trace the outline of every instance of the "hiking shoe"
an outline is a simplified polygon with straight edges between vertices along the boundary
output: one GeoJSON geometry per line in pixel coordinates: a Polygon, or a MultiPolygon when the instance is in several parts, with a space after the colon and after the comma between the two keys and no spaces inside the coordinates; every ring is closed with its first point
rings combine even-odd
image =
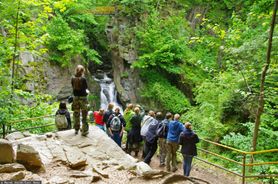
{"type": "Polygon", "coordinates": [[[78,130],[75,130],[75,135],[79,134],[78,133],[78,130]]]}
{"type": "Polygon", "coordinates": [[[174,172],[178,170],[177,168],[172,168],[172,172],[174,172]]]}
{"type": "Polygon", "coordinates": [[[160,163],[159,167],[164,167],[165,165],[165,163],[160,163]]]}
{"type": "Polygon", "coordinates": [[[82,132],[82,134],[80,135],[84,136],[88,135],[89,132],[87,130],[86,132],[82,132]]]}

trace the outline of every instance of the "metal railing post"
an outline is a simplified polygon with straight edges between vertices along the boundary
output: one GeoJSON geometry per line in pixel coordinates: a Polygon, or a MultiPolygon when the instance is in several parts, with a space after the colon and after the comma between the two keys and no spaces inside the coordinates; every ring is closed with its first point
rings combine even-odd
{"type": "Polygon", "coordinates": [[[3,140],[5,137],[5,133],[6,135],[5,128],[5,122],[4,124],[3,122],[2,127],[3,133],[2,131],[3,135],[2,133],[3,136],[3,140]]]}
{"type": "Polygon", "coordinates": [[[242,163],[243,161],[242,166],[242,184],[245,184],[245,178],[246,172],[245,174],[246,168],[246,154],[243,154],[243,159],[242,163]]]}

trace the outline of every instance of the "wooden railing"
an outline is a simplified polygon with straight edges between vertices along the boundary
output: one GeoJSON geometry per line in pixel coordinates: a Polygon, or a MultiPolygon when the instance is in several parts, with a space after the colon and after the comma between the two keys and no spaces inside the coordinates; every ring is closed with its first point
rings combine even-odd
{"type": "Polygon", "coordinates": [[[278,174],[269,174],[251,175],[247,175],[246,170],[247,167],[259,166],[266,165],[278,165],[278,161],[263,162],[259,162],[247,163],[247,157],[249,156],[253,158],[254,155],[259,155],[269,153],[278,154],[278,149],[265,150],[252,152],[244,151],[234,148],[218,143],[209,140],[203,139],[200,140],[210,145],[214,145],[218,147],[223,148],[241,155],[242,159],[242,161],[240,162],[223,156],[209,150],[205,149],[199,147],[197,151],[202,152],[207,155],[211,155],[214,157],[233,163],[242,167],[241,172],[236,172],[228,169],[220,165],[211,162],[205,158],[200,157],[196,157],[196,159],[206,163],[214,166],[225,171],[241,177],[242,181],[242,184],[245,184],[247,178],[278,178],[278,174]]]}
{"type": "Polygon", "coordinates": [[[0,133],[4,139],[7,134],[19,131],[21,132],[30,130],[35,129],[37,129],[50,126],[54,126],[54,120],[53,118],[53,123],[44,124],[39,126],[32,126],[27,128],[19,129],[15,129],[13,125],[14,125],[21,122],[31,121],[38,120],[46,118],[54,117],[56,115],[45,115],[43,116],[35,117],[23,119],[15,120],[11,121],[6,124],[2,124],[2,132],[0,132],[0,133]]]}

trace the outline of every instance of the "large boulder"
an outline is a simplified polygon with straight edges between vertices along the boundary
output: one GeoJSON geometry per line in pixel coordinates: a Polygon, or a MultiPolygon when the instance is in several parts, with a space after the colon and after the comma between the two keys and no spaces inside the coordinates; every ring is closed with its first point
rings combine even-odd
{"type": "Polygon", "coordinates": [[[67,146],[63,146],[63,150],[64,149],[67,160],[67,162],[70,168],[74,169],[78,169],[83,167],[86,166],[86,160],[87,160],[85,156],[78,148],[74,147],[67,146]]]}
{"type": "MultiPolygon", "coordinates": [[[[0,184],[1,182],[2,181],[20,181],[24,179],[25,179],[26,173],[25,171],[17,171],[19,172],[11,173],[6,173],[0,174],[0,184]]],[[[13,182],[3,182],[6,183],[15,183],[13,182]]]]}
{"type": "Polygon", "coordinates": [[[17,156],[16,158],[17,162],[23,164],[26,168],[28,170],[35,172],[37,172],[44,168],[39,154],[32,146],[21,144],[19,144],[17,150],[17,156]]]}
{"type": "Polygon", "coordinates": [[[25,170],[25,167],[22,165],[18,163],[9,163],[11,164],[6,164],[0,165],[0,173],[11,173],[25,170]]]}
{"type": "Polygon", "coordinates": [[[9,134],[5,137],[7,140],[12,141],[24,138],[25,137],[23,133],[19,132],[14,132],[10,134],[9,134]]]}
{"type": "Polygon", "coordinates": [[[144,162],[138,162],[140,163],[136,163],[136,171],[137,175],[142,176],[143,176],[147,173],[151,171],[152,171],[152,169],[149,165],[144,162]]]}
{"type": "Polygon", "coordinates": [[[14,162],[14,152],[11,142],[8,141],[3,139],[0,139],[0,164],[3,164],[10,163],[14,162]]]}

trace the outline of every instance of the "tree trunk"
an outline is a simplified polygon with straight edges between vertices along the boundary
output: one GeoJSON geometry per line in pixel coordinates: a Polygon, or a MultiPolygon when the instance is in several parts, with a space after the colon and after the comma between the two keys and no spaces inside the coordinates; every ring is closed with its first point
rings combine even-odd
{"type": "Polygon", "coordinates": [[[260,123],[260,118],[264,108],[264,87],[266,75],[270,64],[271,51],[272,45],[272,41],[275,24],[276,14],[277,12],[278,0],[275,0],[275,2],[272,19],[269,35],[268,47],[267,52],[266,62],[264,67],[262,71],[261,77],[260,88],[260,94],[259,98],[258,107],[256,114],[255,125],[253,137],[252,151],[256,151],[257,142],[258,134],[260,123]]]}
{"type": "Polygon", "coordinates": [[[17,56],[18,39],[18,30],[19,18],[20,4],[21,0],[18,0],[18,4],[16,18],[15,28],[15,32],[14,49],[12,61],[12,70],[11,79],[12,77],[11,86],[11,97],[13,98],[14,89],[15,73],[15,64],[17,56]]]}

